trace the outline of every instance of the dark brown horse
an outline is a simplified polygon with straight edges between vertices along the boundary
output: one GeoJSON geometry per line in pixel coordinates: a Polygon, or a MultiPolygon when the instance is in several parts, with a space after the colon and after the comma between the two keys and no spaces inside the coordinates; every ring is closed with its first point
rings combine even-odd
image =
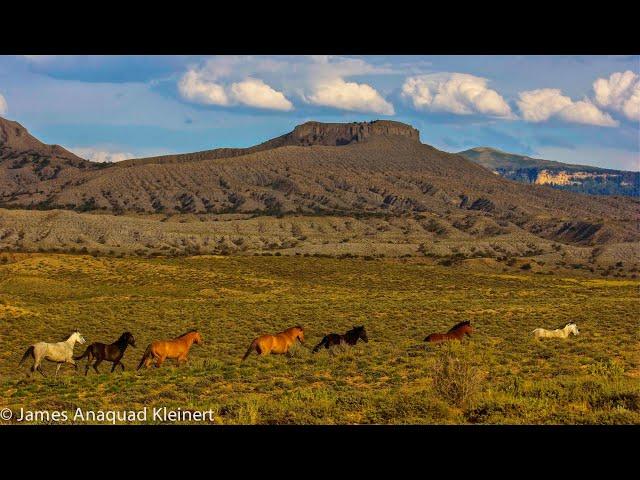
{"type": "Polygon", "coordinates": [[[433,333],[427,336],[423,341],[428,342],[436,343],[451,340],[456,340],[461,341],[465,335],[470,336],[473,331],[473,327],[471,326],[470,321],[464,321],[457,324],[453,327],[446,333],[433,333]]]}
{"type": "Polygon", "coordinates": [[[354,346],[360,338],[366,343],[368,343],[368,337],[364,326],[355,327],[355,326],[343,335],[332,333],[325,336],[320,343],[313,348],[312,353],[318,352],[323,346],[328,349],[333,346],[340,345],[340,346],[347,345],[354,346]]]}
{"type": "Polygon", "coordinates": [[[98,367],[102,361],[106,360],[113,363],[111,370],[112,374],[119,364],[124,372],[125,368],[121,360],[128,346],[135,347],[135,337],[129,332],[124,332],[117,341],[111,344],[106,344],[98,342],[94,342],[88,346],[83,354],[74,358],[76,361],[88,356],[85,371],[86,376],[91,365],[96,372],[99,373],[98,367]],[[95,363],[91,364],[95,359],[95,363]]]}

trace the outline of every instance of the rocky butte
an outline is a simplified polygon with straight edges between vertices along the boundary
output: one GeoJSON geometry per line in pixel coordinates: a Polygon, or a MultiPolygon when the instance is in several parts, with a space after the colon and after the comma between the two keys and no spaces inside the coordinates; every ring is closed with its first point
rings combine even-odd
{"type": "Polygon", "coordinates": [[[314,145],[339,146],[363,141],[375,136],[401,136],[419,142],[419,131],[411,126],[398,122],[382,120],[369,122],[335,123],[308,122],[298,126],[290,133],[284,136],[288,144],[301,145],[314,145]]]}

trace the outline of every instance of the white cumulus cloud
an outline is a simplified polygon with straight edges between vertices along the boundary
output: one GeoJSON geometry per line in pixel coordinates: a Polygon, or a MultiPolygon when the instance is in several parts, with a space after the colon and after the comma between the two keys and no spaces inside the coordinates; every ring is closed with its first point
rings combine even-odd
{"type": "Polygon", "coordinates": [[[624,72],[617,72],[612,74],[608,79],[600,78],[595,81],[593,85],[593,89],[595,94],[595,102],[603,108],[624,114],[628,119],[633,120],[640,121],[640,76],[629,70],[624,72]]]}
{"type": "Polygon", "coordinates": [[[271,57],[249,56],[219,56],[211,58],[199,65],[190,68],[181,78],[178,85],[180,94],[185,99],[196,103],[227,106],[242,105],[275,110],[287,111],[295,108],[291,99],[297,99],[308,105],[322,106],[345,110],[394,115],[394,107],[371,85],[361,80],[357,82],[348,80],[350,76],[393,73],[387,66],[374,66],[361,59],[329,56],[291,56],[271,57]]]}
{"type": "Polygon", "coordinates": [[[223,86],[212,81],[208,81],[201,72],[194,70],[188,70],[180,80],[178,86],[180,94],[186,99],[195,103],[211,105],[218,105],[227,106],[230,102],[223,86]]]}
{"type": "Polygon", "coordinates": [[[458,73],[438,73],[413,76],[406,79],[402,87],[402,97],[409,99],[415,109],[420,110],[448,112],[461,115],[480,114],[498,117],[509,118],[513,117],[510,107],[503,97],[494,90],[489,88],[487,79],[468,74],[458,73]]]}
{"type": "Polygon", "coordinates": [[[282,92],[276,90],[261,79],[248,76],[236,82],[224,82],[224,78],[231,74],[233,65],[226,62],[222,64],[208,64],[201,68],[192,68],[183,75],[178,84],[179,91],[183,98],[192,102],[200,104],[226,106],[244,105],[256,108],[285,111],[293,109],[293,104],[286,98],[282,92]]]}
{"type": "Polygon", "coordinates": [[[238,102],[252,107],[287,111],[293,109],[293,104],[280,92],[275,90],[260,79],[252,78],[247,78],[246,80],[232,84],[230,88],[231,93],[234,99],[238,102]]]}
{"type": "Polygon", "coordinates": [[[566,122],[602,126],[615,126],[619,124],[608,114],[603,112],[589,100],[573,101],[570,97],[563,95],[559,89],[546,88],[520,92],[517,103],[523,119],[530,122],[541,122],[546,121],[553,117],[558,118],[566,122]]]}
{"type": "Polygon", "coordinates": [[[305,98],[309,103],[320,106],[326,106],[345,110],[375,113],[386,115],[393,115],[395,112],[393,105],[384,99],[376,89],[364,83],[348,82],[341,78],[335,78],[320,83],[314,86],[312,92],[305,98]]]}
{"type": "Polygon", "coordinates": [[[547,88],[521,92],[520,91],[518,105],[523,119],[530,122],[541,122],[547,120],[572,103],[570,98],[562,95],[560,89],[555,89],[547,88]]]}
{"type": "Polygon", "coordinates": [[[5,99],[1,93],[0,96],[0,115],[5,115],[8,111],[8,105],[5,99]]]}
{"type": "Polygon", "coordinates": [[[68,150],[82,158],[95,162],[103,163],[105,162],[109,163],[113,162],[117,162],[137,157],[134,154],[126,152],[115,151],[111,151],[89,147],[69,147],[68,150]]]}

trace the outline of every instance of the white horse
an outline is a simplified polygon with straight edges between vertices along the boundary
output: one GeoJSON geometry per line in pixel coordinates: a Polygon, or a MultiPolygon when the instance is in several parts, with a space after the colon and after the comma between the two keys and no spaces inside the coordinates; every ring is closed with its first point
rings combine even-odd
{"type": "Polygon", "coordinates": [[[64,363],[70,363],[77,369],[77,365],[73,359],[73,350],[76,343],[84,344],[85,340],[78,330],[70,335],[68,339],[62,342],[54,343],[39,342],[28,347],[19,364],[20,365],[30,356],[34,359],[34,363],[31,369],[32,374],[36,370],[46,377],[42,370],[41,363],[43,359],[58,363],[56,370],[55,376],[57,376],[59,370],[64,363]]]}
{"type": "Polygon", "coordinates": [[[543,338],[567,338],[571,332],[575,335],[579,335],[579,331],[577,325],[574,323],[568,323],[565,327],[561,329],[549,330],[542,328],[537,328],[532,331],[533,334],[536,339],[543,338]]]}

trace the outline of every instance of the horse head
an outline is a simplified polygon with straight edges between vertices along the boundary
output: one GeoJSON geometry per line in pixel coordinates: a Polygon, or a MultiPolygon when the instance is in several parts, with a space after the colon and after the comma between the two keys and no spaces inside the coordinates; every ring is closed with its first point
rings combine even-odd
{"type": "Polygon", "coordinates": [[[133,335],[129,332],[128,331],[124,333],[123,334],[121,338],[125,340],[127,344],[133,347],[136,347],[135,339],[133,335]]]}
{"type": "Polygon", "coordinates": [[[296,338],[301,342],[299,343],[304,343],[304,332],[303,327],[299,326],[294,327],[295,334],[295,338],[296,338]]]}
{"type": "Polygon", "coordinates": [[[361,339],[366,343],[368,343],[368,338],[367,333],[364,326],[357,326],[359,327],[354,326],[353,329],[356,333],[357,334],[357,338],[361,339]]]}
{"type": "Polygon", "coordinates": [[[193,337],[193,343],[195,343],[199,345],[203,345],[204,343],[204,341],[201,335],[198,331],[195,331],[193,337]]]}
{"type": "Polygon", "coordinates": [[[77,343],[83,344],[85,343],[85,339],[84,338],[81,334],[77,328],[68,339],[75,341],[73,342],[79,342],[77,343]]]}
{"type": "Polygon", "coordinates": [[[579,333],[579,331],[577,326],[575,323],[571,322],[564,327],[567,328],[569,332],[575,334],[573,335],[578,335],[579,333]]]}
{"type": "Polygon", "coordinates": [[[474,330],[474,329],[470,322],[464,327],[464,334],[470,337],[474,330]]]}

